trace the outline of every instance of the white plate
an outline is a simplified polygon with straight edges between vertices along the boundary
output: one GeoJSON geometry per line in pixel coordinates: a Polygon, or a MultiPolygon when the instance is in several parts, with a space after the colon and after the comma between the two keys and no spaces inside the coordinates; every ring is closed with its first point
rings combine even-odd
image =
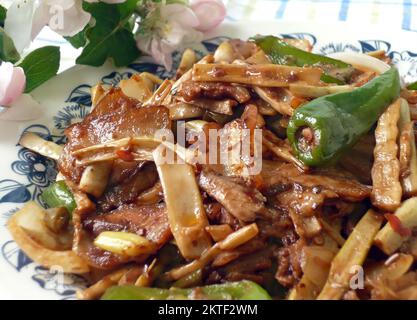
{"type": "MultiPolygon", "coordinates": [[[[135,71],[148,71],[164,76],[169,76],[162,67],[155,64],[148,58],[141,58],[138,62],[125,69],[114,69],[109,63],[100,68],[77,66],[59,75],[36,90],[32,95],[41,103],[43,112],[38,120],[30,122],[0,122],[0,274],[0,299],[73,299],[76,288],[84,287],[83,279],[77,276],[69,275],[63,277],[59,274],[46,270],[28,259],[12,240],[5,226],[7,219],[25,202],[32,199],[37,200],[43,188],[53,181],[56,173],[54,163],[17,145],[20,135],[25,131],[35,132],[56,142],[62,142],[63,129],[70,124],[82,118],[90,111],[90,87],[100,81],[110,84],[117,84],[120,79],[129,77],[135,71]]],[[[343,51],[365,52],[383,49],[387,51],[407,81],[417,80],[417,44],[414,40],[417,35],[407,31],[376,30],[360,27],[354,27],[341,23],[329,25],[317,25],[293,23],[261,22],[226,23],[203,44],[212,51],[223,38],[218,36],[238,37],[244,39],[257,34],[270,34],[309,39],[314,45],[314,52],[325,54],[343,51]]],[[[177,63],[181,54],[176,54],[174,59],[177,63]]]]}

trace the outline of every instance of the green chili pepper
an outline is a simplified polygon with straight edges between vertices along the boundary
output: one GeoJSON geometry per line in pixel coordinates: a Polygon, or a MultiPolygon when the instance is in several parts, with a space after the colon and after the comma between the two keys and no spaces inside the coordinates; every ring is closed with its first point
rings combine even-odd
{"type": "Polygon", "coordinates": [[[301,67],[306,66],[319,66],[323,68],[325,72],[321,78],[322,81],[328,83],[344,84],[346,79],[351,75],[354,70],[352,66],[342,61],[328,57],[311,53],[297,48],[274,36],[261,36],[253,38],[256,43],[268,56],[274,64],[289,65],[297,66],[301,67]]]}
{"type": "Polygon", "coordinates": [[[417,90],[417,82],[416,82],[409,84],[407,87],[407,89],[412,90],[417,90]]]}
{"type": "MultiPolygon", "coordinates": [[[[156,288],[140,287],[129,285],[123,286],[115,286],[108,289],[103,296],[101,300],[178,300],[187,299],[191,297],[194,289],[182,289],[178,288],[162,289],[156,288]]],[[[199,287],[204,298],[212,300],[270,300],[271,298],[267,292],[264,289],[254,282],[244,280],[237,282],[233,282],[222,284],[211,285],[199,287]]]]}
{"type": "Polygon", "coordinates": [[[341,80],[338,78],[337,78],[325,73],[323,73],[320,79],[322,80],[320,81],[327,83],[331,83],[339,85],[343,85],[347,83],[345,82],[347,81],[341,80]]]}
{"type": "Polygon", "coordinates": [[[57,181],[49,186],[42,194],[41,198],[45,202],[47,206],[51,208],[60,207],[65,207],[71,216],[73,210],[77,207],[72,193],[68,188],[64,181],[57,181]]]}
{"type": "Polygon", "coordinates": [[[179,288],[188,288],[198,286],[202,283],[203,273],[201,269],[199,269],[184,277],[179,279],[172,284],[172,287],[179,288]]]}
{"type": "Polygon", "coordinates": [[[297,157],[307,165],[314,166],[324,165],[336,160],[342,152],[357,142],[360,137],[370,130],[372,126],[393,100],[398,97],[400,90],[400,79],[397,69],[393,68],[375,78],[363,86],[350,92],[339,93],[321,97],[306,104],[297,109],[290,120],[287,130],[287,136],[297,157]]]}

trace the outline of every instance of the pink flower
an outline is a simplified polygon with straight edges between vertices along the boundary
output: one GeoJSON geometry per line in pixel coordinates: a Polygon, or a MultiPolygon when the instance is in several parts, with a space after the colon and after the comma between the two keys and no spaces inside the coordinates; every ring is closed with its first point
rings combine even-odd
{"type": "Polygon", "coordinates": [[[226,15],[226,8],[221,0],[192,0],[190,6],[179,4],[160,5],[145,19],[156,20],[152,29],[152,33],[144,34],[139,34],[137,38],[137,44],[140,50],[151,55],[156,62],[165,66],[169,72],[172,68],[172,55],[174,51],[179,50],[185,47],[202,41],[204,32],[210,31],[219,25],[224,19],[226,15]],[[155,18],[156,14],[160,15],[155,18]]]}
{"type": "Polygon", "coordinates": [[[5,106],[9,106],[13,104],[22,94],[25,88],[26,82],[26,78],[23,69],[19,67],[14,67],[12,63],[7,62],[3,62],[0,66],[0,105],[5,106]]]}
{"type": "Polygon", "coordinates": [[[226,8],[222,0],[191,0],[191,8],[199,20],[199,25],[197,28],[197,30],[204,32],[210,31],[217,27],[226,17],[226,8]]]}
{"type": "Polygon", "coordinates": [[[23,121],[32,120],[38,117],[41,113],[41,109],[39,103],[34,100],[31,95],[23,93],[26,85],[26,78],[22,68],[13,66],[14,65],[8,62],[3,62],[0,66],[0,120],[23,121]]]}

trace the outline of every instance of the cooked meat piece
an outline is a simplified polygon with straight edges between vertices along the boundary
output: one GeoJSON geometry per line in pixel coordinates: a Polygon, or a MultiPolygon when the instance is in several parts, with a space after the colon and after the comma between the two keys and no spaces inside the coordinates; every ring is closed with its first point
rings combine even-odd
{"type": "Polygon", "coordinates": [[[216,267],[221,267],[228,264],[242,256],[252,254],[261,251],[267,247],[267,238],[258,236],[244,244],[233,250],[228,251],[224,251],[217,256],[213,262],[212,266],[218,268],[216,267]]]}
{"type": "Polygon", "coordinates": [[[373,184],[372,183],[371,172],[374,158],[373,153],[375,145],[375,138],[373,132],[365,135],[361,137],[357,143],[345,154],[340,158],[339,163],[342,167],[355,176],[356,179],[362,183],[369,185],[373,184]]]}
{"type": "MultiPolygon", "coordinates": [[[[228,115],[233,115],[233,110],[238,104],[235,100],[231,99],[217,100],[213,100],[204,98],[201,98],[194,100],[189,104],[191,105],[198,108],[210,111],[216,113],[228,115]]],[[[180,97],[179,96],[178,101],[185,103],[189,103],[187,102],[183,102],[186,100],[180,97]]]]}
{"type": "Polygon", "coordinates": [[[101,249],[94,246],[91,243],[86,251],[82,256],[87,260],[87,262],[89,265],[99,269],[113,269],[127,262],[127,259],[107,251],[101,249]]]}
{"type": "Polygon", "coordinates": [[[261,285],[264,281],[264,277],[261,275],[254,274],[249,273],[229,272],[224,278],[224,280],[231,282],[233,282],[245,280],[251,281],[257,283],[261,285]]]}
{"type": "Polygon", "coordinates": [[[148,163],[142,169],[142,164],[137,164],[136,172],[132,172],[130,177],[122,182],[114,186],[110,186],[104,193],[102,197],[98,201],[98,207],[100,212],[107,212],[124,204],[130,203],[134,202],[140,193],[153,186],[157,181],[158,177],[155,165],[152,163],[148,163]]]}
{"type": "Polygon", "coordinates": [[[293,224],[291,220],[287,214],[282,213],[280,219],[271,221],[261,220],[256,222],[260,231],[261,236],[265,238],[270,238],[281,239],[287,235],[289,231],[293,229],[293,224]]]}
{"type": "Polygon", "coordinates": [[[360,182],[364,184],[371,185],[372,183],[371,173],[373,161],[373,156],[371,157],[358,153],[357,154],[353,149],[350,153],[340,160],[340,165],[345,169],[351,173],[354,174],[356,179],[360,182]]]}
{"type": "Polygon", "coordinates": [[[331,191],[317,187],[318,188],[305,188],[297,184],[294,184],[293,187],[286,191],[276,194],[276,202],[273,202],[278,206],[287,210],[291,208],[302,215],[302,216],[309,217],[320,212],[321,208],[323,205],[326,199],[331,199],[339,197],[337,194],[331,191]]]}
{"type": "Polygon", "coordinates": [[[217,271],[222,278],[227,281],[236,281],[245,279],[254,281],[259,283],[263,283],[263,277],[258,272],[266,270],[272,268],[272,261],[274,258],[273,251],[274,253],[275,246],[265,247],[259,249],[255,252],[250,254],[242,255],[236,260],[217,270],[217,271]]]}
{"type": "Polygon", "coordinates": [[[124,205],[106,214],[102,214],[87,218],[83,223],[84,228],[96,236],[97,236],[104,231],[123,231],[135,233],[146,238],[151,241],[161,246],[167,242],[170,238],[171,234],[166,213],[165,206],[161,204],[139,206],[135,204],[130,204],[124,205]]]}
{"type": "Polygon", "coordinates": [[[71,154],[73,151],[112,140],[135,136],[152,135],[159,129],[170,128],[169,110],[164,107],[153,106],[149,107],[142,107],[138,105],[137,100],[128,98],[122,93],[120,89],[111,89],[107,95],[103,97],[95,108],[79,123],[74,124],[70,126],[64,131],[68,141],[58,163],[59,169],[66,177],[76,183],[78,183],[84,168],[76,163],[76,159],[71,154]]]}
{"type": "Polygon", "coordinates": [[[239,254],[240,255],[247,255],[252,254],[258,252],[267,247],[267,241],[265,237],[258,236],[235,249],[233,251],[239,254]]]}
{"type": "Polygon", "coordinates": [[[120,265],[130,261],[142,262],[148,257],[144,255],[133,258],[123,257],[106,251],[96,247],[93,244],[93,239],[104,231],[123,231],[135,233],[144,237],[158,245],[159,248],[166,244],[171,238],[171,233],[166,213],[165,206],[160,204],[156,205],[146,205],[142,206],[133,204],[124,205],[115,210],[105,214],[88,216],[82,223],[82,229],[79,233],[80,235],[80,240],[77,244],[77,253],[84,257],[90,265],[100,269],[112,269],[120,265]]]}
{"type": "Polygon", "coordinates": [[[292,287],[301,279],[302,275],[301,262],[302,248],[305,244],[303,240],[298,240],[297,242],[289,246],[284,247],[279,250],[278,257],[278,268],[275,277],[282,286],[286,287],[292,287]]]}
{"type": "Polygon", "coordinates": [[[201,188],[225,207],[228,212],[238,219],[247,222],[255,221],[256,214],[264,210],[264,203],[265,199],[257,189],[248,187],[238,183],[229,178],[217,174],[213,172],[205,170],[201,172],[199,179],[199,184],[201,188]]]}
{"type": "Polygon", "coordinates": [[[273,251],[273,247],[263,248],[265,249],[260,248],[255,252],[241,257],[237,260],[230,263],[217,271],[222,275],[222,273],[227,281],[228,279],[228,275],[232,273],[237,274],[253,274],[257,272],[262,270],[269,269],[272,265],[273,251]]]}
{"type": "Polygon", "coordinates": [[[175,93],[177,95],[183,97],[185,101],[190,102],[199,98],[218,99],[216,100],[222,99],[231,98],[235,100],[240,103],[244,103],[250,100],[251,96],[249,92],[245,87],[228,84],[213,82],[202,82],[186,81],[181,84],[175,93]]]}
{"type": "Polygon", "coordinates": [[[319,169],[310,173],[306,173],[300,172],[293,164],[281,164],[273,168],[270,166],[261,172],[264,183],[264,189],[266,190],[270,187],[277,184],[282,184],[295,183],[304,187],[311,188],[313,192],[319,190],[326,190],[334,193],[341,198],[350,201],[361,201],[370,196],[371,188],[360,183],[346,172],[340,169],[335,169],[331,168],[327,169],[319,169]]]}
{"type": "Polygon", "coordinates": [[[221,204],[217,203],[211,203],[206,205],[205,204],[205,209],[207,217],[211,225],[212,224],[227,224],[231,226],[233,230],[237,230],[238,229],[242,226],[238,219],[237,219],[228,212],[221,204]]]}
{"type": "Polygon", "coordinates": [[[139,163],[134,161],[129,161],[129,162],[119,159],[118,159],[114,161],[108,185],[110,186],[114,186],[119,184],[136,174],[140,168],[144,166],[147,162],[143,162],[139,163]]]}
{"type": "Polygon", "coordinates": [[[282,184],[273,185],[262,191],[267,195],[269,204],[289,214],[296,231],[299,236],[305,238],[312,238],[322,231],[322,227],[318,219],[323,213],[341,216],[352,211],[352,204],[340,198],[338,194],[334,191],[321,186],[306,187],[297,183],[286,182],[282,180],[282,184]]]}
{"type": "Polygon", "coordinates": [[[292,116],[294,112],[294,108],[292,106],[294,98],[295,99],[293,94],[289,90],[285,88],[270,88],[254,87],[255,92],[259,95],[260,98],[266,102],[272,107],[280,114],[288,116],[292,116]]]}
{"type": "Polygon", "coordinates": [[[291,226],[293,226],[300,237],[304,237],[311,238],[317,235],[322,229],[321,225],[317,218],[322,212],[326,199],[338,198],[337,194],[327,190],[305,188],[294,183],[292,186],[282,185],[274,186],[268,190],[268,203],[286,213],[285,217],[292,220],[291,226]],[[276,194],[273,197],[270,189],[276,190],[276,194]]]}

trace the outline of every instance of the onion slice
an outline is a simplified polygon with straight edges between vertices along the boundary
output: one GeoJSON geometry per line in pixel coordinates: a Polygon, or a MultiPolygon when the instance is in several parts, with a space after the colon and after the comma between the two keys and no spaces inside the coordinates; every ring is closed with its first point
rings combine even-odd
{"type": "Polygon", "coordinates": [[[340,60],[344,62],[352,65],[358,68],[365,68],[375,72],[379,74],[383,73],[391,68],[388,64],[378,59],[362,53],[348,52],[339,52],[328,55],[328,57],[340,60]]]}
{"type": "MultiPolygon", "coordinates": [[[[71,250],[53,250],[45,246],[45,243],[41,243],[42,238],[35,237],[35,234],[30,232],[30,220],[36,228],[41,224],[40,217],[44,214],[44,210],[34,202],[28,202],[23,208],[11,217],[7,224],[9,231],[16,242],[29,258],[43,266],[43,267],[50,268],[54,266],[58,266],[62,268],[63,272],[67,273],[82,274],[89,272],[89,266],[84,260],[71,250]],[[33,219],[38,219],[37,221],[33,221],[33,219]]],[[[46,226],[44,232],[50,233],[46,226]]]]}

